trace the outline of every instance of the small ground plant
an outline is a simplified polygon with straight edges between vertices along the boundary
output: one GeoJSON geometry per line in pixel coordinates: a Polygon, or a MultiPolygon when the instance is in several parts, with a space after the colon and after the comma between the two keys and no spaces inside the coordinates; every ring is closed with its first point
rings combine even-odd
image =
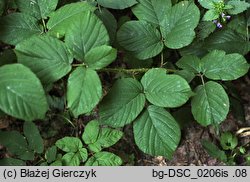
{"type": "Polygon", "coordinates": [[[230,110],[230,101],[236,98],[229,82],[248,74],[249,64],[246,59],[250,50],[249,34],[250,16],[250,0],[143,0],[74,0],[70,1],[58,0],[1,0],[0,5],[0,39],[1,43],[0,62],[0,107],[1,115],[7,115],[24,122],[21,131],[10,131],[6,129],[0,131],[0,144],[5,146],[9,155],[0,161],[4,165],[122,165],[122,158],[109,148],[117,143],[126,133],[124,128],[131,124],[134,142],[141,151],[152,156],[162,156],[171,159],[181,140],[181,129],[186,117],[180,121],[174,113],[182,116],[188,111],[199,125],[206,127],[212,126],[220,137],[222,149],[232,151],[231,158],[213,144],[206,141],[201,142],[212,156],[233,165],[235,155],[241,153],[249,160],[247,152],[237,146],[237,138],[230,133],[220,133],[220,125],[226,118],[230,110]],[[44,123],[50,126],[52,119],[58,126],[61,120],[69,124],[64,126],[73,129],[57,138],[56,135],[43,130],[44,123]],[[45,144],[44,139],[49,136],[55,137],[53,141],[45,144]],[[213,156],[216,150],[219,151],[220,156],[213,156]]]}

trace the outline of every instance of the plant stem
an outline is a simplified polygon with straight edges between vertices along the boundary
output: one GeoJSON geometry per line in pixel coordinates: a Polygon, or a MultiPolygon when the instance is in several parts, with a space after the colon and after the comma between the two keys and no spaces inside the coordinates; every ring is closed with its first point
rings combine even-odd
{"type": "Polygon", "coordinates": [[[202,85],[205,85],[204,79],[202,74],[198,75],[200,76],[202,83],[202,85]]]}
{"type": "MultiPolygon", "coordinates": [[[[116,68],[104,68],[98,71],[103,72],[112,72],[117,73],[122,72],[130,74],[143,73],[144,73],[151,69],[152,68],[144,68],[132,69],[116,68]]],[[[162,68],[164,69],[168,72],[169,72],[173,73],[177,71],[177,70],[172,69],[168,69],[162,68]]]]}
{"type": "Polygon", "coordinates": [[[47,32],[46,24],[44,20],[45,19],[42,19],[43,29],[44,27],[44,32],[47,32]]]}
{"type": "Polygon", "coordinates": [[[160,67],[162,68],[164,65],[164,56],[162,51],[161,54],[161,62],[160,67]]]}
{"type": "Polygon", "coordinates": [[[87,66],[83,63],[79,64],[72,64],[73,67],[78,67],[87,66]]]}

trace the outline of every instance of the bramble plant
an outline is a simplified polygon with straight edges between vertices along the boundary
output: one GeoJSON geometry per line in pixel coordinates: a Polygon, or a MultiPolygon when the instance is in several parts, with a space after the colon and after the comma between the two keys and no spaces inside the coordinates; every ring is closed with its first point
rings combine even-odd
{"type": "Polygon", "coordinates": [[[202,143],[203,146],[210,156],[214,157],[227,164],[228,165],[236,165],[237,158],[242,157],[244,161],[243,165],[250,165],[250,155],[247,151],[248,146],[249,148],[249,143],[243,146],[242,145],[238,145],[238,139],[236,136],[229,132],[225,132],[223,133],[222,133],[219,139],[220,145],[219,147],[213,143],[206,140],[203,140],[202,143]]]}
{"type": "Polygon", "coordinates": [[[178,146],[181,138],[181,132],[180,125],[172,115],[172,111],[180,111],[182,107],[189,107],[192,114],[197,123],[205,127],[212,126],[219,130],[219,125],[225,120],[230,109],[229,94],[230,89],[225,83],[239,78],[245,75],[249,69],[249,65],[244,56],[250,51],[249,37],[250,13],[250,1],[236,0],[200,0],[196,2],[192,0],[187,1],[169,0],[102,0],[70,1],[66,3],[62,0],[20,0],[10,1],[6,0],[0,2],[0,39],[6,46],[0,57],[0,110],[8,115],[24,121],[24,132],[25,138],[18,132],[6,131],[0,131],[0,144],[4,145],[17,159],[3,159],[8,164],[26,164],[21,160],[33,160],[36,152],[42,158],[38,165],[122,165],[122,159],[111,152],[102,150],[110,147],[117,142],[123,135],[122,128],[131,123],[133,129],[134,141],[140,150],[147,154],[154,156],[160,155],[170,159],[178,146]],[[45,147],[45,151],[40,147],[44,146],[38,130],[32,121],[37,120],[46,120],[51,112],[55,112],[55,107],[60,110],[60,115],[70,121],[85,116],[92,116],[96,120],[89,121],[85,128],[81,138],[75,133],[71,136],[64,137],[56,141],[55,145],[45,147]],[[63,92],[60,96],[54,96],[52,91],[59,87],[63,92]],[[59,107],[52,103],[53,97],[61,103],[59,107]],[[120,14],[114,15],[113,10],[123,10],[120,14]],[[15,147],[21,147],[23,152],[17,151],[15,147]],[[17,138],[18,145],[12,145],[17,138]],[[71,115],[64,117],[66,112],[71,115]],[[25,129],[30,126],[32,130],[25,129]]]}

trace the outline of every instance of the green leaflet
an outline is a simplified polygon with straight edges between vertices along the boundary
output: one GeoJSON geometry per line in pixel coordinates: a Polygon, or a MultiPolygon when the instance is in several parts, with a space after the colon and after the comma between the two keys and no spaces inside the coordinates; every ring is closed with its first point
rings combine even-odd
{"type": "Polygon", "coordinates": [[[196,73],[201,73],[202,71],[202,64],[200,59],[196,56],[190,55],[186,55],[188,56],[183,56],[176,64],[178,67],[183,69],[184,70],[188,70],[186,71],[192,72],[198,74],[196,73]]]}
{"type": "Polygon", "coordinates": [[[86,144],[90,144],[96,142],[97,139],[99,134],[100,129],[99,128],[99,122],[97,120],[93,120],[89,122],[85,127],[84,132],[82,136],[82,138],[85,143],[86,144]]]}
{"type": "Polygon", "coordinates": [[[94,11],[96,8],[88,3],[86,2],[76,2],[78,3],[74,3],[68,4],[60,8],[54,12],[50,14],[50,18],[47,24],[47,28],[49,29],[49,34],[59,37],[63,36],[71,25],[75,20],[75,18],[86,11],[94,11]]]}
{"type": "Polygon", "coordinates": [[[87,113],[93,110],[101,98],[102,94],[102,87],[101,82],[97,73],[93,70],[88,68],[78,67],[71,73],[68,79],[67,90],[67,107],[69,107],[75,117],[78,117],[79,115],[87,113]]]}
{"type": "Polygon", "coordinates": [[[88,148],[92,151],[96,153],[97,152],[99,152],[103,149],[101,148],[106,148],[111,146],[118,142],[123,135],[123,132],[122,132],[118,130],[107,128],[100,128],[99,123],[97,120],[92,120],[86,125],[82,138],[86,145],[87,144],[88,144],[88,148]]]}
{"type": "Polygon", "coordinates": [[[250,50],[250,45],[249,41],[246,41],[244,37],[229,29],[224,29],[226,30],[223,30],[215,32],[212,34],[206,39],[205,40],[203,47],[209,51],[216,50],[214,49],[223,50],[228,53],[238,53],[243,55],[247,54],[250,50]]]}
{"type": "Polygon", "coordinates": [[[187,101],[191,95],[191,89],[189,85],[186,81],[186,80],[181,77],[177,75],[167,75],[164,69],[159,69],[155,68],[157,69],[151,69],[147,72],[146,72],[141,81],[142,84],[144,88],[144,92],[148,101],[153,104],[157,106],[164,107],[177,107],[182,105],[187,102],[187,101]]]}
{"type": "Polygon", "coordinates": [[[145,102],[145,97],[143,93],[143,89],[141,84],[136,80],[131,78],[126,78],[116,81],[116,82],[113,86],[108,94],[104,98],[101,102],[100,104],[99,111],[100,119],[101,123],[106,124],[113,127],[121,127],[132,122],[139,114],[142,110],[144,106],[145,102]]]}
{"type": "Polygon", "coordinates": [[[35,36],[20,43],[16,46],[15,51],[19,62],[28,67],[38,76],[44,84],[52,83],[58,80],[67,74],[71,69],[71,65],[73,58],[66,45],[61,41],[55,38],[54,38],[47,35],[43,36],[35,36]]]}
{"type": "Polygon", "coordinates": [[[72,24],[68,29],[65,36],[65,43],[70,47],[73,52],[74,58],[75,58],[80,61],[83,61],[84,59],[85,54],[93,48],[103,45],[105,45],[109,43],[109,36],[105,27],[102,21],[93,13],[89,11],[87,11],[75,17],[73,22],[72,23],[72,24]]]}
{"type": "Polygon", "coordinates": [[[60,149],[64,151],[65,152],[70,152],[74,153],[78,151],[79,149],[83,147],[82,143],[80,139],[75,137],[65,137],[57,141],[55,145],[60,149]]]}
{"type": "Polygon", "coordinates": [[[15,131],[0,131],[0,144],[6,147],[11,154],[19,156],[22,155],[27,151],[28,145],[25,139],[19,132],[15,131]]]}
{"type": "Polygon", "coordinates": [[[111,46],[104,45],[102,46],[96,47],[92,49],[88,52],[86,54],[84,59],[84,63],[90,68],[97,70],[103,68],[107,66],[115,60],[117,55],[117,50],[111,47],[111,46]]]}
{"type": "Polygon", "coordinates": [[[37,20],[33,17],[25,14],[19,13],[13,13],[6,16],[0,18],[0,40],[8,44],[15,45],[24,40],[32,36],[33,35],[37,35],[42,33],[43,32],[42,28],[38,25],[37,20]]]}
{"type": "Polygon", "coordinates": [[[108,128],[102,128],[100,131],[99,135],[96,141],[91,144],[88,146],[91,151],[96,152],[100,152],[102,148],[107,148],[113,145],[119,141],[123,135],[123,131],[122,133],[121,131],[108,128]]]}
{"type": "Polygon", "coordinates": [[[105,0],[97,0],[98,4],[99,4],[104,7],[108,8],[117,9],[124,9],[132,6],[138,2],[135,0],[107,0],[109,1],[105,0]]]}
{"type": "Polygon", "coordinates": [[[45,156],[45,160],[46,159],[48,163],[50,163],[56,160],[57,149],[56,146],[53,146],[49,148],[46,150],[45,156]]]}
{"type": "Polygon", "coordinates": [[[58,0],[22,0],[15,0],[15,2],[19,10],[23,13],[28,14],[38,19],[46,19],[49,14],[55,10],[58,2],[58,0]]]}
{"type": "Polygon", "coordinates": [[[245,11],[250,7],[250,3],[244,1],[238,0],[230,0],[228,3],[228,5],[234,6],[232,7],[234,8],[227,10],[228,13],[231,14],[235,15],[241,13],[245,11]]]}
{"type": "Polygon", "coordinates": [[[163,43],[161,39],[161,35],[159,31],[152,25],[146,22],[142,21],[128,21],[122,25],[117,33],[117,39],[120,45],[133,54],[139,59],[147,59],[155,56],[159,54],[163,49],[163,43]]]}
{"type": "Polygon", "coordinates": [[[108,10],[106,8],[102,8],[101,11],[95,11],[95,13],[103,23],[105,26],[107,30],[109,35],[111,45],[114,41],[115,41],[117,28],[117,23],[116,19],[112,13],[108,10]]]}
{"type": "Polygon", "coordinates": [[[213,125],[217,125],[219,124],[226,119],[226,117],[229,111],[229,99],[225,91],[221,85],[215,82],[211,81],[210,81],[202,85],[198,86],[195,90],[196,95],[192,98],[191,103],[192,109],[192,113],[197,122],[204,126],[207,126],[213,124],[213,125]]]}
{"type": "Polygon", "coordinates": [[[202,143],[202,145],[211,157],[213,157],[225,162],[226,160],[227,162],[227,157],[225,151],[221,150],[214,144],[206,140],[202,140],[201,145],[202,143]]]}
{"type": "Polygon", "coordinates": [[[169,159],[171,158],[180,140],[181,133],[178,125],[174,118],[163,108],[151,105],[138,117],[133,126],[134,136],[136,144],[142,151],[146,153],[154,156],[158,156],[158,155],[167,157],[169,159]]]}
{"type": "Polygon", "coordinates": [[[214,50],[201,59],[203,69],[202,71],[206,77],[211,79],[218,80],[233,80],[238,78],[244,75],[248,72],[249,66],[249,65],[243,56],[237,53],[229,54],[226,55],[225,51],[214,50]]]}
{"type": "Polygon", "coordinates": [[[87,162],[86,161],[85,166],[118,166],[122,164],[122,162],[121,158],[112,153],[108,152],[100,152],[93,155],[93,156],[89,158],[87,162]]]}
{"type": "Polygon", "coordinates": [[[204,21],[211,21],[219,18],[219,16],[220,16],[216,10],[212,9],[211,9],[209,10],[205,13],[205,14],[203,18],[204,21]]]}
{"type": "Polygon", "coordinates": [[[30,122],[25,122],[23,127],[23,131],[25,136],[27,140],[29,145],[29,149],[37,153],[42,153],[44,149],[43,140],[40,134],[38,129],[34,123],[30,122]]]}
{"type": "Polygon", "coordinates": [[[208,78],[215,80],[232,80],[237,79],[247,73],[249,68],[249,65],[243,56],[237,53],[230,54],[226,54],[224,51],[220,50],[213,50],[202,58],[203,59],[200,59],[196,56],[190,56],[192,55],[182,57],[177,63],[177,66],[185,70],[192,72],[196,74],[203,74],[208,78]]]}
{"type": "Polygon", "coordinates": [[[195,34],[194,30],[197,26],[199,22],[200,16],[200,12],[197,6],[193,3],[191,3],[187,1],[183,1],[173,6],[172,8],[165,12],[165,14],[164,18],[161,22],[160,25],[161,33],[164,39],[165,39],[164,44],[169,48],[174,49],[178,49],[186,46],[190,44],[193,40],[195,36],[195,34]]]}
{"type": "Polygon", "coordinates": [[[207,9],[211,9],[214,8],[214,3],[217,3],[222,1],[220,0],[198,0],[201,6],[207,9]]]}
{"type": "Polygon", "coordinates": [[[78,166],[80,165],[80,161],[81,162],[87,161],[86,160],[88,156],[87,150],[84,148],[80,148],[77,153],[70,152],[65,154],[62,158],[62,163],[67,166],[78,166]]]}
{"type": "Polygon", "coordinates": [[[224,150],[231,150],[235,149],[235,146],[236,148],[238,144],[238,140],[236,136],[232,135],[232,133],[228,132],[224,132],[226,133],[222,133],[220,138],[220,142],[221,146],[224,150]]]}
{"type": "Polygon", "coordinates": [[[12,116],[23,120],[30,121],[37,119],[43,119],[48,109],[48,106],[44,90],[39,79],[36,76],[31,70],[24,66],[20,64],[10,64],[12,65],[7,65],[0,67],[0,109],[6,113],[12,116]]]}
{"type": "Polygon", "coordinates": [[[154,24],[159,25],[160,23],[163,19],[166,11],[171,8],[172,5],[171,0],[138,0],[139,3],[135,5],[132,9],[132,10],[135,15],[139,20],[143,20],[154,24]]]}

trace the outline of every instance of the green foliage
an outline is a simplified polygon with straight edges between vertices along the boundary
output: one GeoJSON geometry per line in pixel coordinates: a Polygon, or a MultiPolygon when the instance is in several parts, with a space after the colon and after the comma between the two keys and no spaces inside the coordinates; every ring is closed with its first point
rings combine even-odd
{"type": "Polygon", "coordinates": [[[68,80],[67,91],[67,96],[68,106],[72,112],[75,117],[77,117],[81,114],[84,114],[89,112],[93,110],[93,109],[99,101],[102,95],[102,89],[100,80],[96,72],[92,69],[79,67],[79,68],[75,69],[70,75],[68,80]]]}
{"type": "Polygon", "coordinates": [[[24,133],[24,137],[23,135],[16,131],[0,131],[0,144],[6,147],[9,153],[15,156],[19,159],[9,158],[5,158],[0,160],[0,164],[7,165],[25,165],[25,160],[34,160],[35,156],[35,154],[39,154],[43,152],[44,148],[43,140],[42,140],[41,136],[37,127],[34,123],[28,121],[24,123],[24,127],[23,131],[24,133]]]}
{"type": "Polygon", "coordinates": [[[145,97],[143,93],[143,88],[141,84],[136,80],[131,78],[126,78],[118,80],[114,85],[108,94],[102,101],[100,104],[100,116],[101,122],[110,126],[115,127],[121,127],[132,122],[139,114],[142,110],[144,106],[145,102],[145,97]]]}
{"type": "Polygon", "coordinates": [[[21,64],[11,64],[0,67],[0,109],[11,116],[25,120],[30,121],[37,119],[43,119],[48,108],[48,106],[43,88],[40,81],[30,69],[21,64]]]}
{"type": "Polygon", "coordinates": [[[224,162],[227,160],[227,157],[224,151],[219,149],[216,145],[206,140],[203,140],[202,143],[203,146],[210,156],[211,156],[220,160],[224,162]]]}
{"type": "Polygon", "coordinates": [[[228,10],[228,13],[233,14],[237,14],[241,13],[245,11],[250,7],[250,3],[244,1],[238,0],[230,0],[228,3],[229,6],[230,4],[233,8],[228,10]]]}
{"type": "Polygon", "coordinates": [[[234,136],[229,132],[224,132],[226,133],[222,133],[220,140],[220,143],[223,149],[226,150],[233,150],[238,144],[238,140],[236,136],[234,136]]]}
{"type": "Polygon", "coordinates": [[[130,52],[135,56],[140,59],[147,59],[155,56],[159,54],[163,49],[163,44],[159,30],[155,29],[155,26],[151,25],[151,24],[144,21],[128,21],[122,25],[117,34],[117,38],[120,45],[123,46],[126,50],[130,52]],[[132,34],[130,33],[133,32],[132,34]]]}
{"type": "Polygon", "coordinates": [[[57,39],[49,36],[35,36],[31,38],[21,42],[16,46],[15,51],[17,56],[18,62],[30,68],[38,77],[44,84],[52,83],[58,80],[67,74],[71,69],[71,64],[73,60],[72,56],[69,50],[65,44],[57,39]]]}
{"type": "Polygon", "coordinates": [[[33,1],[27,0],[15,0],[15,2],[17,6],[18,9],[23,13],[29,14],[34,17],[38,19],[46,19],[49,14],[55,10],[58,2],[58,0],[31,0],[33,1]]]}
{"type": "Polygon", "coordinates": [[[164,69],[152,69],[145,73],[141,81],[144,88],[144,92],[146,97],[149,102],[157,106],[162,107],[177,107],[182,105],[187,102],[191,94],[191,89],[187,82],[181,77],[177,75],[173,75],[166,74],[164,69]]]}
{"type": "Polygon", "coordinates": [[[68,4],[60,8],[54,12],[53,11],[50,15],[50,18],[47,24],[47,27],[49,31],[48,33],[55,36],[59,37],[63,36],[71,25],[77,16],[78,17],[85,12],[89,11],[93,11],[96,9],[91,5],[90,5],[86,2],[77,2],[79,3],[74,3],[68,4]]]}
{"type": "MultiPolygon", "coordinates": [[[[0,1],[0,112],[24,121],[23,135],[17,131],[0,131],[0,144],[6,147],[10,157],[0,161],[4,165],[24,165],[27,159],[37,165],[55,166],[60,165],[122,165],[122,159],[108,150],[122,138],[124,126],[133,125],[133,135],[135,143],[140,150],[150,155],[160,155],[171,159],[181,139],[180,125],[183,130],[187,121],[195,119],[202,127],[212,125],[218,129],[227,116],[230,105],[233,110],[240,104],[241,99],[234,95],[230,86],[230,81],[238,79],[249,72],[249,64],[246,59],[250,50],[249,33],[249,1],[237,0],[222,1],[218,0],[181,1],[161,0],[113,0],[81,1],[15,0],[10,2],[0,1]],[[49,130],[61,134],[56,142],[47,144],[34,123],[35,119],[40,121],[43,136],[49,136],[49,130]],[[59,133],[59,128],[65,124],[62,120],[71,124],[67,130],[73,133],[59,133]],[[86,124],[89,118],[95,119],[86,124]],[[78,131],[84,127],[84,132],[78,131]],[[179,116],[185,113],[185,117],[179,116]]],[[[244,146],[239,146],[236,137],[230,133],[223,133],[219,138],[223,150],[207,141],[201,142],[211,155],[230,164],[235,162],[235,157],[226,153],[231,151],[236,155],[244,155],[244,159],[249,160],[244,146]]]]}
{"type": "Polygon", "coordinates": [[[84,59],[85,54],[93,48],[103,45],[108,44],[109,40],[109,37],[106,29],[103,23],[102,22],[96,15],[89,11],[85,11],[87,12],[83,14],[80,14],[74,18],[75,21],[71,25],[67,31],[65,37],[65,42],[68,46],[73,52],[73,57],[80,61],[83,61],[84,59]],[[84,34],[83,35],[82,30],[84,30],[84,34]]]}
{"type": "Polygon", "coordinates": [[[238,143],[238,139],[236,135],[235,135],[230,132],[225,132],[223,133],[222,133],[219,139],[220,147],[218,144],[218,146],[213,143],[208,141],[209,140],[203,140],[202,143],[203,146],[210,156],[214,157],[228,165],[236,165],[238,158],[240,158],[244,160],[243,165],[249,165],[249,155],[247,151],[248,144],[246,145],[241,145],[238,143]]]}
{"type": "Polygon", "coordinates": [[[97,3],[104,7],[108,8],[117,9],[124,9],[132,6],[138,2],[135,0],[107,0],[109,1],[105,0],[97,0],[97,3]]]}
{"type": "Polygon", "coordinates": [[[33,35],[38,35],[42,33],[42,28],[38,25],[37,20],[33,17],[29,15],[20,13],[14,13],[0,18],[0,28],[1,26],[0,33],[0,40],[8,44],[15,45],[32,36],[33,35]]]}
{"type": "Polygon", "coordinates": [[[201,125],[206,126],[211,125],[209,124],[217,125],[219,124],[226,119],[226,117],[229,111],[229,99],[225,91],[221,85],[215,82],[211,81],[210,81],[206,83],[206,84],[198,86],[195,90],[195,95],[192,99],[191,106],[192,104],[192,112],[194,117],[201,125]]]}
{"type": "Polygon", "coordinates": [[[158,155],[165,156],[168,158],[171,158],[180,140],[180,130],[178,125],[173,117],[163,108],[151,105],[141,114],[135,122],[133,126],[134,133],[135,137],[135,141],[138,146],[142,151],[151,155],[158,156],[158,155]]]}
{"type": "MultiPolygon", "coordinates": [[[[84,144],[88,145],[88,149],[92,152],[89,155],[87,149],[83,147],[83,142],[79,138],[73,137],[65,137],[57,141],[55,145],[60,149],[65,152],[65,153],[60,160],[62,165],[73,166],[78,166],[82,163],[86,161],[85,166],[107,166],[121,165],[122,163],[121,158],[114,154],[109,152],[103,152],[102,149],[109,147],[113,145],[119,141],[123,135],[123,132],[114,129],[106,128],[101,128],[97,120],[91,120],[85,127],[82,137],[84,144]]],[[[51,158],[50,162],[54,160],[55,160],[55,155],[53,152],[53,160],[51,158]]]]}

